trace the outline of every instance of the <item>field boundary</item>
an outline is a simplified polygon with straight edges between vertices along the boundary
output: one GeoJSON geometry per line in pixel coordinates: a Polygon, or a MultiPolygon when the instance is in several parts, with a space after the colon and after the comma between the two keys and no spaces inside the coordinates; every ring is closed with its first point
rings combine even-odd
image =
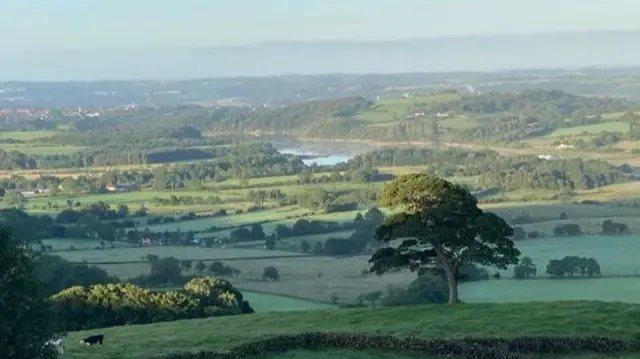
{"type": "Polygon", "coordinates": [[[380,350],[448,356],[453,356],[463,359],[524,359],[526,355],[566,354],[572,352],[612,353],[628,353],[640,351],[640,342],[631,340],[621,340],[602,337],[537,337],[497,338],[469,338],[453,340],[436,340],[414,337],[401,338],[396,336],[353,333],[334,333],[312,332],[293,335],[283,335],[239,345],[226,352],[208,352],[173,354],[153,357],[149,359],[226,359],[255,358],[270,354],[279,354],[293,350],[342,349],[367,350],[380,350]]]}
{"type": "MultiPolygon", "coordinates": [[[[276,293],[262,290],[255,290],[248,288],[242,286],[248,282],[238,281],[234,281],[231,277],[227,280],[234,285],[234,287],[238,288],[243,294],[246,292],[275,296],[293,299],[309,302],[327,305],[331,305],[335,307],[335,309],[339,309],[341,307],[337,304],[334,304],[328,301],[324,301],[291,295],[283,294],[276,293]]],[[[320,309],[309,309],[312,310],[322,310],[320,309]]]]}
{"type": "MultiPolygon", "coordinates": [[[[316,257],[315,255],[309,254],[297,254],[293,255],[265,256],[243,257],[217,258],[191,259],[178,259],[181,261],[189,261],[196,262],[201,261],[205,262],[216,261],[232,261],[253,260],[278,259],[295,258],[299,258],[316,257]]],[[[85,261],[79,262],[75,261],[70,263],[76,264],[95,265],[116,265],[135,264],[139,264],[150,263],[146,260],[136,260],[138,261],[106,262],[89,262],[85,261]]]]}

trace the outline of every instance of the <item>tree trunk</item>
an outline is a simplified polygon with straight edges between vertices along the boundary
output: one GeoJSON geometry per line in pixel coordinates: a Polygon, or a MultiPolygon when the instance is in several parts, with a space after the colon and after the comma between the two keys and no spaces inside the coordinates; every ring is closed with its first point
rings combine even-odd
{"type": "Polygon", "coordinates": [[[446,275],[446,277],[449,290],[449,299],[448,304],[454,304],[458,303],[458,293],[457,280],[454,271],[448,263],[442,265],[446,275]]]}

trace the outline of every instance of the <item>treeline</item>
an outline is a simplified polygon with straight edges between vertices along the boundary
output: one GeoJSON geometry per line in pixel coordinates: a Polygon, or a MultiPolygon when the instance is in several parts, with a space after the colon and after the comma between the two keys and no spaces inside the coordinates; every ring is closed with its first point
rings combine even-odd
{"type": "MultiPolygon", "coordinates": [[[[575,159],[542,159],[535,156],[504,157],[492,151],[468,151],[457,149],[438,150],[419,148],[390,148],[373,151],[357,156],[345,163],[340,163],[333,166],[305,166],[299,157],[281,154],[269,143],[244,145],[216,149],[216,158],[211,160],[184,164],[167,165],[153,169],[114,171],[107,172],[98,177],[81,176],[75,179],[49,176],[31,180],[16,176],[0,181],[7,189],[18,188],[50,188],[54,194],[83,192],[106,193],[105,185],[135,185],[152,187],[158,190],[187,188],[197,190],[203,188],[205,182],[218,182],[230,179],[241,180],[237,187],[250,187],[249,179],[260,177],[297,175],[297,183],[302,184],[339,182],[343,181],[376,182],[392,179],[393,175],[380,174],[376,167],[391,166],[424,166],[426,172],[445,177],[461,177],[478,176],[478,188],[497,188],[507,190],[530,189],[572,190],[589,189],[626,181],[632,171],[629,166],[613,166],[604,161],[575,159]]],[[[310,208],[320,207],[332,202],[342,205],[341,201],[333,201],[314,194],[295,199],[301,203],[308,203],[310,208]]],[[[281,184],[293,184],[294,180],[281,184]]],[[[164,205],[163,199],[157,202],[164,205]]]]}
{"type": "Polygon", "coordinates": [[[417,102],[402,113],[389,113],[389,121],[393,123],[388,126],[370,126],[356,116],[359,111],[370,108],[372,104],[360,98],[335,99],[294,104],[283,108],[232,111],[212,117],[211,129],[246,133],[255,131],[320,138],[353,138],[386,141],[414,141],[435,140],[440,137],[459,142],[470,141],[515,141],[534,136],[544,135],[560,128],[573,127],[604,122],[602,114],[629,110],[632,105],[629,101],[622,99],[583,97],[556,90],[529,90],[518,93],[455,94],[439,102],[427,101],[417,102]],[[436,118],[437,112],[445,112],[460,116],[478,119],[470,128],[457,129],[440,126],[436,118]],[[425,114],[422,118],[412,119],[411,114],[425,114]]]}
{"type": "MultiPolygon", "coordinates": [[[[140,324],[174,320],[214,316],[252,313],[253,309],[243,298],[241,292],[225,280],[206,276],[189,279],[181,275],[181,268],[187,267],[174,258],[158,258],[150,255],[151,274],[136,278],[130,283],[121,283],[117,277],[110,276],[101,268],[84,264],[72,263],[58,256],[39,255],[34,262],[33,275],[42,284],[46,295],[51,296],[57,323],[62,330],[70,331],[129,324],[140,324]],[[157,292],[146,289],[145,286],[184,285],[184,289],[157,292]]],[[[209,268],[214,274],[223,275],[234,274],[237,270],[217,263],[209,268]]]]}
{"type": "MultiPolygon", "coordinates": [[[[546,273],[552,277],[573,277],[577,276],[586,277],[601,276],[601,268],[597,261],[591,257],[566,256],[560,259],[551,259],[546,268],[546,273]]],[[[528,279],[536,276],[538,271],[536,266],[530,257],[523,257],[520,261],[514,268],[513,278],[517,279],[528,279]]]]}
{"type": "Polygon", "coordinates": [[[398,149],[390,148],[370,152],[355,157],[345,164],[339,164],[334,167],[343,171],[355,168],[365,168],[387,166],[425,166],[425,172],[444,177],[455,177],[478,176],[478,187],[483,188],[497,188],[507,190],[532,189],[572,190],[589,189],[626,181],[630,170],[627,166],[616,167],[604,161],[597,160],[569,159],[543,159],[533,156],[505,157],[491,151],[482,151],[474,152],[457,149],[438,150],[418,148],[398,149]]]}
{"type": "MultiPolygon", "coordinates": [[[[353,224],[355,231],[347,238],[338,238],[332,237],[327,239],[324,243],[320,242],[316,243],[312,250],[313,254],[322,254],[330,256],[340,256],[357,255],[365,253],[376,246],[375,238],[374,234],[376,229],[383,223],[386,217],[377,207],[373,207],[363,214],[358,213],[354,219],[353,224]]],[[[301,244],[303,252],[307,252],[310,246],[305,246],[304,242],[301,244]]]]}
{"type": "Polygon", "coordinates": [[[33,169],[78,168],[97,166],[139,165],[201,160],[213,160],[222,163],[234,163],[243,160],[248,164],[261,160],[266,162],[273,161],[280,163],[299,160],[296,156],[280,154],[269,144],[262,144],[254,141],[246,145],[239,144],[232,146],[216,147],[211,145],[190,149],[188,145],[183,146],[177,145],[173,147],[157,147],[149,149],[141,149],[135,145],[117,145],[107,146],[95,149],[90,148],[81,152],[68,155],[61,154],[41,155],[28,155],[14,151],[8,152],[0,150],[0,170],[33,169]]]}
{"type": "Polygon", "coordinates": [[[362,206],[369,207],[376,202],[378,191],[374,188],[365,188],[347,189],[343,190],[335,189],[314,189],[299,194],[296,198],[295,203],[303,207],[316,211],[328,213],[356,210],[362,206]]]}
{"type": "Polygon", "coordinates": [[[0,184],[4,185],[6,189],[50,189],[54,194],[65,193],[71,194],[81,192],[106,193],[105,185],[127,185],[152,186],[158,190],[183,188],[200,189],[203,183],[211,181],[219,182],[229,179],[236,179],[247,180],[251,178],[277,176],[297,175],[306,167],[299,157],[280,153],[270,144],[255,143],[247,145],[240,145],[232,147],[215,149],[216,157],[208,161],[168,165],[152,169],[124,170],[109,171],[104,173],[99,177],[85,175],[74,178],[66,177],[46,176],[31,180],[18,176],[0,180],[0,184]]]}

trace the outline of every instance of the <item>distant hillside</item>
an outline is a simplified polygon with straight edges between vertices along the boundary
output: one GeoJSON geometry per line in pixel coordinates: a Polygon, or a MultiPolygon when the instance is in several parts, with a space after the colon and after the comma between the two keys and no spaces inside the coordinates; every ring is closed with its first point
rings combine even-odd
{"type": "Polygon", "coordinates": [[[385,98],[370,102],[360,98],[350,98],[305,102],[274,109],[263,109],[228,112],[214,120],[209,130],[248,133],[293,135],[298,137],[332,139],[359,139],[383,141],[440,141],[467,142],[492,140],[511,141],[548,135],[557,130],[620,120],[624,114],[633,104],[627,100],[578,96],[559,91],[530,90],[517,93],[502,93],[492,92],[484,94],[447,91],[434,94],[407,94],[403,97],[385,98]]]}

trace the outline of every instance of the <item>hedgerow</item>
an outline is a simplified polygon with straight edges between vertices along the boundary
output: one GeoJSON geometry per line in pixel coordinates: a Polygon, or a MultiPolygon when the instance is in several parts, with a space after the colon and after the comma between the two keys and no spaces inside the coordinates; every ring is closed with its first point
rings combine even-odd
{"type": "Polygon", "coordinates": [[[521,359],[522,355],[541,354],[565,354],[571,352],[623,353],[640,351],[640,341],[628,341],[599,337],[525,337],[504,339],[500,338],[477,339],[473,338],[450,340],[436,340],[413,337],[402,338],[390,336],[350,333],[331,333],[313,332],[293,335],[283,335],[239,345],[226,352],[177,353],[151,358],[155,359],[246,359],[274,353],[281,353],[293,350],[326,349],[380,350],[437,355],[450,355],[463,359],[521,359]]]}
{"type": "Polygon", "coordinates": [[[81,330],[129,324],[140,324],[215,316],[234,315],[253,312],[248,303],[244,301],[241,292],[231,285],[228,281],[211,277],[193,278],[186,283],[183,290],[161,291],[154,291],[128,283],[108,284],[104,285],[100,284],[88,287],[76,286],[66,289],[51,297],[58,324],[65,330],[81,330]]]}

